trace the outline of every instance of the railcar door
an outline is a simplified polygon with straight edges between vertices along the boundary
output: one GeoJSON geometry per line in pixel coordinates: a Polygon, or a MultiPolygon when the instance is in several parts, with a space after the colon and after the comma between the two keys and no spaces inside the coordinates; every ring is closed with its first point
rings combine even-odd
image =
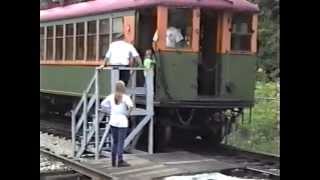
{"type": "MultiPolygon", "coordinates": [[[[157,15],[156,8],[145,8],[147,9],[142,9],[137,12],[136,19],[137,24],[136,31],[136,38],[137,40],[135,44],[140,55],[143,60],[147,49],[152,49],[153,37],[155,30],[156,32],[157,19],[157,15]]],[[[138,78],[138,84],[144,83],[144,78],[143,73],[140,73],[137,78],[138,78]]],[[[155,74],[156,76],[156,71],[155,74]]]]}
{"type": "MultiPolygon", "coordinates": [[[[152,40],[156,51],[156,59],[157,63],[156,72],[156,95],[158,99],[169,100],[167,99],[180,100],[192,100],[197,98],[197,75],[199,31],[200,16],[199,8],[192,9],[192,8],[171,7],[159,6],[157,7],[156,22],[156,28],[153,32],[152,40]]],[[[150,29],[150,24],[148,28],[150,29]]]]}
{"type": "Polygon", "coordinates": [[[200,33],[200,60],[198,68],[199,68],[198,73],[198,96],[212,96],[216,95],[217,81],[216,83],[217,75],[217,54],[216,49],[217,43],[217,13],[211,11],[201,10],[200,33]]]}

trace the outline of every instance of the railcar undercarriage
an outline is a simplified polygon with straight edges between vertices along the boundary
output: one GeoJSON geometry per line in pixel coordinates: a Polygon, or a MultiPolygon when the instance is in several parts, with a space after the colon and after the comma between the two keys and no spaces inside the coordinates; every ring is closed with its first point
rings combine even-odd
{"type": "MultiPolygon", "coordinates": [[[[230,107],[226,108],[226,105],[221,105],[222,108],[219,108],[207,106],[195,106],[187,108],[182,108],[180,102],[180,106],[163,106],[159,104],[155,106],[155,148],[160,151],[170,145],[170,143],[180,141],[188,141],[196,138],[211,144],[220,144],[224,139],[232,130],[232,126],[242,117],[243,107],[230,107]]],[[[63,116],[70,117],[70,112],[73,107],[79,100],[77,97],[63,96],[59,95],[41,94],[40,97],[40,115],[49,114],[53,114],[63,116]]],[[[135,140],[135,144],[144,144],[147,140],[147,129],[135,140]]],[[[132,117],[130,126],[134,127],[138,123],[139,119],[132,117]]]]}

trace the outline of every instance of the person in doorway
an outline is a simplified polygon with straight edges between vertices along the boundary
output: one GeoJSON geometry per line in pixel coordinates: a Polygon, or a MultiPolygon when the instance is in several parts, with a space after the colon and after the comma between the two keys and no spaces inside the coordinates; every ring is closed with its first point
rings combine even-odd
{"type": "MultiPolygon", "coordinates": [[[[124,39],[124,35],[121,33],[115,36],[115,41],[111,43],[107,52],[105,56],[105,60],[104,63],[97,69],[101,69],[106,66],[110,65],[111,66],[117,66],[132,67],[136,64],[141,64],[141,60],[139,55],[135,47],[124,39]]],[[[120,71],[120,79],[124,81],[127,86],[128,81],[130,77],[130,71],[128,70],[124,70],[120,71]]]]}
{"type": "MultiPolygon", "coordinates": [[[[171,26],[166,31],[166,47],[169,48],[176,48],[178,47],[178,43],[185,39],[184,38],[181,32],[181,30],[175,27],[171,26]]],[[[153,40],[153,46],[155,50],[155,42],[157,42],[159,38],[158,31],[159,30],[157,30],[154,35],[153,40]]]]}
{"type": "MultiPolygon", "coordinates": [[[[153,69],[154,66],[156,62],[155,61],[152,57],[152,53],[151,49],[147,49],[149,50],[146,50],[144,59],[143,63],[143,67],[147,69],[153,69]]],[[[146,79],[146,72],[144,72],[144,75],[146,79]]]]}
{"type": "Polygon", "coordinates": [[[124,143],[126,136],[128,125],[128,118],[134,106],[130,96],[125,94],[125,85],[123,81],[116,81],[116,88],[115,93],[111,94],[104,99],[101,104],[102,108],[110,109],[110,119],[109,123],[111,128],[112,139],[113,139],[111,158],[112,162],[112,167],[122,167],[131,166],[126,162],[124,161],[123,157],[124,147],[124,143]]]}

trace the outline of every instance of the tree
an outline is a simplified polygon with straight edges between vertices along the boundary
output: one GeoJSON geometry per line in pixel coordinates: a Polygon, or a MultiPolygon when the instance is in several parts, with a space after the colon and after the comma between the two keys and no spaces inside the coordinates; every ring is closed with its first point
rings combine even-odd
{"type": "Polygon", "coordinates": [[[279,6],[280,0],[251,0],[251,2],[258,4],[260,9],[259,16],[258,37],[259,45],[258,54],[259,58],[258,63],[258,68],[262,68],[267,74],[269,80],[275,80],[280,77],[280,51],[279,47],[280,33],[279,18],[280,20],[279,10],[280,12],[279,6]]]}

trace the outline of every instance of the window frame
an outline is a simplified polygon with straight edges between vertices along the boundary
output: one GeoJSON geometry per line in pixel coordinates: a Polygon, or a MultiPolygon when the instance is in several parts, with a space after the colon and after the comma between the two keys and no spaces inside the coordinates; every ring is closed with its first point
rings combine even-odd
{"type": "Polygon", "coordinates": [[[54,28],[54,49],[53,53],[54,51],[53,59],[57,61],[62,61],[63,59],[63,53],[64,37],[64,25],[55,25],[54,28]],[[61,50],[62,55],[61,59],[57,59],[57,42],[58,38],[60,40],[62,40],[62,48],[61,46],[62,50],[61,48],[62,52],[61,50]],[[60,36],[57,35],[57,26],[62,26],[62,35],[60,36]]]}
{"type": "Polygon", "coordinates": [[[45,56],[47,55],[43,54],[46,52],[44,51],[46,40],[45,41],[46,37],[45,36],[46,32],[45,34],[46,28],[44,27],[40,27],[40,61],[44,61],[45,60],[45,56]],[[43,33],[41,33],[41,28],[43,31],[43,33]],[[43,44],[43,47],[41,47],[41,44],[43,44]],[[42,55],[41,53],[42,51],[42,55]]]}
{"type": "MultiPolygon", "coordinates": [[[[40,65],[95,65],[93,66],[99,65],[103,63],[103,59],[99,59],[99,41],[100,41],[99,37],[100,33],[99,30],[100,20],[107,19],[109,20],[109,27],[112,31],[112,24],[113,18],[123,18],[123,21],[127,16],[131,16],[135,17],[136,11],[132,10],[128,11],[119,12],[104,14],[75,18],[48,22],[44,22],[40,23],[40,27],[44,28],[44,57],[40,62],[40,65]],[[47,27],[52,26],[54,27],[53,37],[54,41],[56,37],[55,33],[55,29],[56,25],[63,25],[63,56],[62,60],[55,60],[55,51],[53,55],[53,60],[47,60],[47,49],[46,45],[47,41],[47,27]],[[87,26],[89,21],[96,21],[96,58],[92,60],[88,60],[87,56],[88,54],[87,41],[88,37],[88,28],[87,26]],[[77,31],[76,24],[78,23],[84,23],[84,58],[81,60],[76,60],[76,41],[77,31]],[[73,59],[66,59],[66,24],[73,24],[73,59]]],[[[109,46],[112,41],[112,32],[109,32],[109,46]]],[[[123,23],[123,31],[127,31],[126,30],[125,24],[123,23]]],[[[54,48],[53,52],[55,50],[55,46],[54,48]]],[[[127,33],[123,32],[125,34],[127,33]]]]}
{"type": "Polygon", "coordinates": [[[249,49],[247,50],[233,50],[231,49],[232,43],[231,44],[233,32],[233,17],[242,13],[234,13],[230,15],[232,16],[231,17],[229,26],[229,30],[230,34],[229,33],[230,39],[229,46],[230,54],[237,55],[253,55],[257,53],[257,35],[258,27],[257,23],[258,19],[257,20],[258,16],[257,14],[253,14],[243,13],[243,15],[248,16],[249,16],[249,22],[246,23],[250,24],[248,26],[248,33],[245,35],[250,35],[249,41],[250,41],[249,49]]]}
{"type": "Polygon", "coordinates": [[[200,8],[185,8],[192,10],[192,34],[191,47],[183,48],[170,48],[166,47],[166,31],[168,24],[168,11],[170,8],[163,6],[158,6],[157,9],[157,23],[158,37],[158,41],[154,43],[156,43],[157,49],[159,49],[163,51],[180,52],[199,52],[199,45],[200,25],[200,8]]]}

